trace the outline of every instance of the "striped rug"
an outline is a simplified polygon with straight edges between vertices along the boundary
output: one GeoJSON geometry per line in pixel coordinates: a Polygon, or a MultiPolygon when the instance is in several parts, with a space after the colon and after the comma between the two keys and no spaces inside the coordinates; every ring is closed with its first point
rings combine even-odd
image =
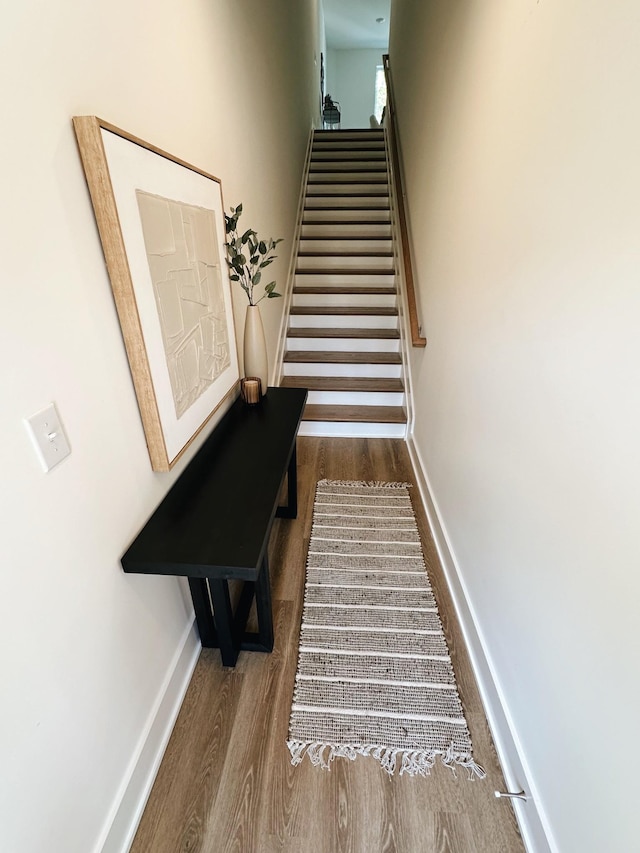
{"type": "Polygon", "coordinates": [[[307,754],[313,764],[328,767],[335,757],[373,756],[389,774],[427,775],[437,759],[452,768],[464,766],[472,777],[484,778],[485,772],[473,759],[471,743],[435,601],[427,575],[407,483],[373,483],[321,480],[317,485],[309,553],[297,672],[290,720],[288,745],[294,766],[307,754]]]}

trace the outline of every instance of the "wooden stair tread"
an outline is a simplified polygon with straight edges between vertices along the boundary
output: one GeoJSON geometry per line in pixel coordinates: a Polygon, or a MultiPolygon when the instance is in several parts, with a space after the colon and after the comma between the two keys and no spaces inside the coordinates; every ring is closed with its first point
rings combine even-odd
{"type": "Polygon", "coordinates": [[[398,329],[385,328],[330,328],[324,327],[320,328],[310,327],[293,327],[288,329],[287,337],[298,338],[349,338],[358,339],[399,339],[400,335],[398,329]]]}
{"type": "Polygon", "coordinates": [[[358,151],[377,151],[385,152],[384,139],[373,139],[367,140],[370,144],[362,146],[358,144],[360,140],[348,140],[343,139],[339,140],[334,140],[328,147],[325,140],[320,141],[320,146],[314,142],[312,146],[312,151],[351,151],[349,152],[358,151]]]}
{"type": "MultiPolygon", "coordinates": [[[[356,236],[352,235],[325,235],[313,236],[303,235],[299,238],[301,242],[310,241],[318,242],[323,241],[329,242],[334,241],[382,241],[391,242],[391,236],[372,235],[367,235],[356,236]]],[[[354,252],[353,254],[359,255],[363,254],[362,252],[354,252]]],[[[321,255],[330,254],[326,252],[320,252],[321,255]]],[[[310,224],[302,222],[303,226],[310,224]]],[[[387,254],[391,255],[394,253],[390,252],[387,254]]],[[[298,254],[305,254],[303,251],[298,254]]],[[[364,254],[369,254],[366,250],[364,254]]],[[[323,221],[322,224],[328,224],[323,221]]],[[[314,253],[305,253],[309,255],[314,253]]]]}
{"type": "MultiPolygon", "coordinates": [[[[388,226],[392,224],[390,219],[371,220],[355,219],[334,219],[330,220],[320,219],[304,219],[301,226],[322,226],[327,225],[331,226],[346,225],[353,225],[362,226],[377,225],[388,226]]],[[[303,237],[300,239],[322,239],[314,237],[303,237]]],[[[374,237],[371,239],[386,239],[382,238],[374,237]]],[[[360,237],[355,237],[352,239],[363,239],[360,237]]],[[[330,237],[326,239],[332,239],[330,237]]]]}
{"type": "Polygon", "coordinates": [[[311,162],[324,162],[328,161],[343,162],[347,161],[362,162],[387,162],[386,151],[381,147],[370,148],[320,147],[314,146],[311,153],[311,162]],[[336,153],[346,155],[344,156],[335,156],[336,153]]]}
{"type": "Polygon", "coordinates": [[[320,192],[306,195],[306,198],[311,200],[319,198],[380,198],[389,196],[389,191],[383,191],[379,192],[373,191],[368,192],[320,192]]]}
{"type": "Polygon", "coordinates": [[[366,250],[338,251],[334,250],[328,251],[303,251],[298,251],[298,257],[303,257],[308,258],[312,257],[319,258],[342,257],[393,257],[393,251],[385,250],[376,251],[366,250]]]}
{"type": "Polygon", "coordinates": [[[295,315],[319,315],[376,316],[395,316],[399,313],[397,307],[391,306],[379,306],[374,307],[368,306],[357,307],[351,306],[294,306],[290,307],[290,314],[295,315]]]}
{"type": "Polygon", "coordinates": [[[314,130],[314,135],[327,135],[339,137],[348,134],[358,134],[376,136],[384,136],[384,128],[380,127],[370,128],[372,127],[357,127],[355,128],[342,128],[338,130],[319,128],[314,130]]]}
{"type": "Polygon", "coordinates": [[[379,392],[403,393],[405,389],[402,380],[398,378],[370,377],[318,377],[296,376],[284,376],[280,383],[282,387],[306,388],[311,391],[379,392]]]}
{"type": "MultiPolygon", "coordinates": [[[[373,167],[369,166],[355,165],[351,165],[347,168],[348,161],[337,161],[337,167],[333,169],[319,169],[309,168],[309,175],[321,175],[344,172],[346,174],[356,174],[360,172],[367,173],[374,173],[387,174],[387,169],[386,165],[381,167],[377,165],[373,167]]],[[[372,162],[377,164],[382,161],[376,160],[372,162]]],[[[357,164],[362,162],[357,160],[352,163],[357,164]]]]}
{"type": "Polygon", "coordinates": [[[387,160],[384,152],[378,152],[372,149],[364,151],[351,151],[352,155],[358,155],[356,156],[346,157],[326,156],[332,153],[330,150],[316,151],[312,153],[310,161],[310,167],[315,163],[339,163],[352,162],[362,164],[368,164],[373,163],[386,165],[387,160]]]}
{"type": "MultiPolygon", "coordinates": [[[[345,211],[362,211],[377,212],[390,210],[390,205],[368,206],[365,205],[352,207],[346,206],[333,206],[313,205],[305,204],[304,211],[324,211],[328,212],[345,211]]],[[[385,220],[374,220],[378,223],[385,220]]],[[[346,220],[337,220],[340,222],[346,222],[346,220]]]]}
{"type": "Polygon", "coordinates": [[[283,361],[289,363],[313,363],[346,364],[401,364],[401,353],[387,352],[365,352],[343,351],[308,351],[290,350],[285,353],[283,361]]]}
{"type": "MultiPolygon", "coordinates": [[[[345,184],[388,185],[388,179],[379,177],[367,178],[349,178],[340,176],[342,177],[324,180],[320,180],[310,177],[308,180],[308,185],[319,186],[330,186],[333,184],[345,184]]],[[[311,173],[315,175],[322,175],[327,173],[319,171],[311,173]]]]}
{"type": "Polygon", "coordinates": [[[298,285],[293,288],[293,293],[304,294],[321,294],[356,295],[360,294],[367,295],[381,295],[394,296],[397,292],[395,287],[367,286],[321,286],[300,286],[298,285]]]}
{"type": "Polygon", "coordinates": [[[359,267],[349,268],[343,268],[323,266],[315,268],[312,267],[300,268],[295,269],[295,275],[395,275],[395,270],[393,267],[383,268],[374,267],[368,268],[359,267]]]}
{"type": "Polygon", "coordinates": [[[302,417],[303,421],[348,422],[387,423],[406,423],[406,412],[403,407],[389,406],[351,406],[307,404],[302,417]]]}

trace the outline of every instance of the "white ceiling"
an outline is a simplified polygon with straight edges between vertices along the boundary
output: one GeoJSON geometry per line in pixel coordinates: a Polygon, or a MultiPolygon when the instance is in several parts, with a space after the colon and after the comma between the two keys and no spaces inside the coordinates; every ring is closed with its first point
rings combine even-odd
{"type": "Polygon", "coordinates": [[[327,47],[337,49],[360,48],[388,49],[389,20],[391,0],[323,0],[327,47]],[[375,22],[378,17],[385,18],[383,23],[375,22]]]}

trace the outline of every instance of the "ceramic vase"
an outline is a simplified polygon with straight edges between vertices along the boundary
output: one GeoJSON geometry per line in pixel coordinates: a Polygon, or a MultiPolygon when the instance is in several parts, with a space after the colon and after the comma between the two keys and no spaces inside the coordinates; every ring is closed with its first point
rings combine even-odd
{"type": "Polygon", "coordinates": [[[244,377],[260,377],[262,394],[266,394],[268,381],[268,365],[266,343],[259,307],[248,305],[245,318],[243,351],[244,361],[244,377]]]}

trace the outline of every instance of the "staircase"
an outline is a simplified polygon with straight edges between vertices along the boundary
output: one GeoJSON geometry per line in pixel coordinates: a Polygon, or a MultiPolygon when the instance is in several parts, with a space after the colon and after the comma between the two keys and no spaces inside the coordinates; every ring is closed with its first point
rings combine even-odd
{"type": "Polygon", "coordinates": [[[309,395],[299,434],[303,435],[404,437],[406,428],[405,395],[390,213],[388,171],[383,130],[356,130],[352,131],[316,131],[314,135],[283,366],[282,387],[308,387],[309,395]]]}

